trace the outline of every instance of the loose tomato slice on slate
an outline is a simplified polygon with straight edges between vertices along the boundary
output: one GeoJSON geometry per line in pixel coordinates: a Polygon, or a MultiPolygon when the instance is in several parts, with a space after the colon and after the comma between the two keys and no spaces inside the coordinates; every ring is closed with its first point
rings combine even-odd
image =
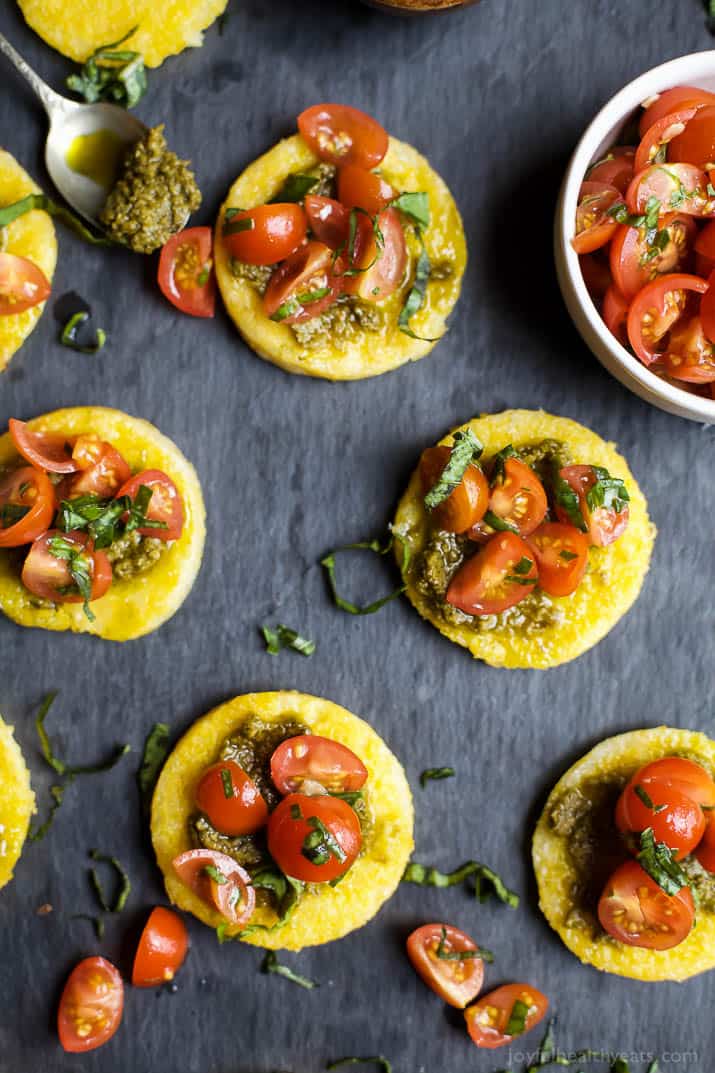
{"type": "MultiPolygon", "coordinates": [[[[467,467],[459,484],[445,499],[432,510],[430,516],[439,528],[449,532],[464,533],[483,518],[489,502],[490,492],[486,477],[479,466],[471,463],[467,467]]],[[[420,458],[419,469],[423,490],[426,494],[438,481],[451,456],[451,449],[446,446],[436,446],[425,450],[420,458]]]]}
{"type": "Polygon", "coordinates": [[[704,869],[715,874],[715,826],[712,815],[707,820],[706,830],[699,846],[695,849],[694,854],[697,859],[704,869]]]}
{"type": "Polygon", "coordinates": [[[147,526],[137,528],[138,535],[169,541],[177,540],[182,534],[184,522],[184,511],[182,498],[175,484],[167,474],[158,470],[145,470],[136,474],[124,483],[115,494],[117,498],[127,496],[134,501],[142,486],[149,488],[152,492],[146,512],[147,520],[162,523],[161,527],[147,526]]]}
{"type": "Polygon", "coordinates": [[[387,152],[389,141],[387,133],[378,122],[362,111],[346,105],[323,103],[311,107],[300,114],[297,121],[300,133],[309,146],[319,158],[337,166],[352,164],[369,170],[380,164],[387,152]]]}
{"type": "Polygon", "coordinates": [[[216,291],[212,255],[212,232],[210,227],[196,227],[184,230],[172,236],[161,250],[158,273],[158,280],[161,291],[170,302],[181,311],[192,316],[209,318],[214,316],[216,291]]]}
{"type": "Polygon", "coordinates": [[[677,137],[673,138],[669,146],[668,159],[675,162],[691,164],[704,170],[710,170],[715,159],[715,103],[711,103],[693,110],[693,114],[677,137]]]}
{"type": "Polygon", "coordinates": [[[334,253],[326,244],[310,240],[289,257],[273,272],[263,299],[264,312],[272,319],[287,325],[303,322],[319,315],[332,305],[342,292],[344,287],[343,266],[340,259],[335,260],[334,253]]]}
{"type": "Polygon", "coordinates": [[[567,596],[575,591],[585,574],[588,564],[589,538],[572,525],[559,522],[544,522],[528,538],[528,543],[534,553],[538,570],[539,585],[547,594],[560,597],[567,596]]]}
{"type": "Polygon", "coordinates": [[[337,177],[338,200],[349,210],[355,207],[361,208],[371,216],[375,216],[387,207],[398,195],[398,191],[379,175],[364,168],[349,164],[339,169],[337,177]]]}
{"type": "Polygon", "coordinates": [[[349,225],[350,213],[348,209],[335,199],[310,194],[305,197],[304,205],[309,227],[316,240],[324,244],[334,251],[346,245],[349,234],[349,225]]]}
{"type": "Polygon", "coordinates": [[[249,873],[227,854],[207,849],[195,849],[181,854],[173,860],[172,865],[178,878],[208,904],[214,907],[229,925],[236,926],[247,923],[255,909],[255,892],[249,873]]]}
{"type": "Polygon", "coordinates": [[[527,536],[537,528],[545,517],[548,507],[548,503],[544,487],[533,469],[517,458],[506,457],[492,481],[492,485],[488,508],[489,512],[486,521],[496,529],[497,525],[490,516],[496,516],[504,526],[516,531],[523,537],[527,536]]]}
{"type": "Polygon", "coordinates": [[[680,791],[702,807],[708,809],[715,808],[715,781],[700,763],[683,757],[671,756],[652,761],[641,768],[632,781],[639,779],[658,780],[680,791]]]}
{"type": "Polygon", "coordinates": [[[34,467],[26,466],[10,472],[0,482],[0,548],[18,547],[33,541],[44,533],[52,523],[55,511],[55,494],[53,486],[45,472],[34,467]]]}
{"type": "Polygon", "coordinates": [[[367,780],[368,771],[358,756],[347,747],[333,740],[317,735],[310,734],[295,736],[287,739],[278,746],[271,758],[271,777],[279,792],[285,795],[301,791],[306,781],[317,784],[330,793],[359,791],[367,780]]]}
{"type": "Polygon", "coordinates": [[[0,253],[0,316],[19,314],[46,300],[51,292],[51,286],[41,269],[26,258],[7,253],[0,253]]]}
{"type": "Polygon", "coordinates": [[[268,825],[268,847],[271,856],[285,874],[301,881],[316,883],[333,881],[343,876],[353,864],[361,848],[362,838],[359,820],[356,813],[347,802],[340,798],[328,796],[311,796],[293,792],[285,797],[271,814],[268,825]]]}
{"type": "MultiPolygon", "coordinates": [[[[635,154],[634,165],[634,173],[639,172],[653,164],[664,162],[668,145],[684,131],[688,122],[696,113],[696,106],[686,106],[659,117],[644,134],[635,154]]],[[[669,159],[673,161],[679,158],[669,153],[669,159]]]]}
{"type": "Polygon", "coordinates": [[[601,182],[586,180],[580,188],[578,205],[576,213],[576,232],[572,242],[573,248],[578,255],[589,253],[603,246],[609,241],[618,225],[616,221],[607,211],[623,199],[620,192],[615,186],[601,182]]]}
{"type": "Polygon", "coordinates": [[[587,181],[601,182],[615,187],[624,195],[633,175],[634,169],[635,148],[631,146],[616,146],[609,150],[608,154],[589,168],[587,175],[587,181]]]}
{"type": "Polygon", "coordinates": [[[86,533],[78,531],[64,533],[59,530],[49,530],[33,542],[23,565],[21,577],[23,585],[36,596],[54,603],[84,603],[84,598],[80,593],[70,570],[70,561],[64,553],[72,555],[76,560],[76,564],[91,580],[90,602],[100,599],[108,590],[112,582],[112,567],[105,553],[94,549],[92,542],[86,533]],[[52,553],[53,546],[57,546],[62,553],[62,557],[52,553]],[[54,545],[53,541],[58,541],[60,545],[54,545]]]}
{"type": "Polygon", "coordinates": [[[117,490],[131,476],[131,469],[121,454],[109,443],[94,436],[80,435],[73,446],[72,456],[78,467],[78,472],[62,481],[58,489],[59,498],[70,499],[83,495],[91,494],[103,498],[113,497],[117,490]]]}
{"type": "Polygon", "coordinates": [[[12,417],[7,425],[14,445],[19,454],[34,466],[49,472],[66,473],[75,472],[79,467],[72,454],[75,437],[68,438],[54,433],[44,433],[31,431],[26,423],[12,417]]]}
{"type": "Polygon", "coordinates": [[[404,233],[398,211],[392,207],[381,212],[374,220],[363,214],[357,216],[355,239],[352,249],[348,250],[348,269],[344,285],[345,292],[357,296],[368,302],[380,301],[388,297],[399,287],[405,276],[408,256],[404,233]]]}
{"type": "Polygon", "coordinates": [[[468,934],[453,926],[435,923],[421,926],[411,933],[407,941],[407,954],[415,970],[427,986],[449,1005],[463,1010],[480,992],[484,975],[484,961],[478,956],[478,947],[468,934]],[[459,958],[460,953],[467,954],[464,958],[459,958]]]}
{"type": "Polygon", "coordinates": [[[467,614],[478,615],[497,614],[518,603],[533,590],[538,581],[538,573],[534,553],[526,542],[515,533],[503,532],[495,535],[455,573],[446,593],[446,601],[467,614]]]}
{"type": "Polygon", "coordinates": [[[177,913],[167,908],[159,906],[153,909],[142,932],[134,960],[132,974],[132,984],[136,987],[156,987],[171,981],[185,960],[189,942],[188,933],[183,920],[177,913]]]}
{"type": "MultiPolygon", "coordinates": [[[[578,510],[591,543],[597,546],[607,546],[619,538],[627,528],[629,517],[629,508],[626,502],[618,511],[613,506],[599,505],[590,506],[588,499],[589,493],[599,481],[599,476],[594,466],[584,465],[570,465],[561,469],[559,475],[571,487],[578,497],[578,510]]],[[[557,503],[555,510],[559,521],[568,524],[574,524],[579,519],[574,519],[564,507],[557,503]]]]}
{"type": "Polygon", "coordinates": [[[295,203],[261,205],[253,209],[236,212],[227,219],[225,214],[222,234],[224,244],[233,257],[248,264],[263,266],[273,265],[284,260],[297,250],[305,239],[307,231],[307,219],[304,209],[295,203]]]}
{"type": "Polygon", "coordinates": [[[640,215],[648,212],[650,202],[657,201],[660,206],[660,215],[666,215],[673,212],[700,217],[712,216],[715,212],[715,199],[707,193],[708,178],[703,171],[689,164],[674,163],[652,165],[636,173],[626,193],[626,207],[631,214],[640,215]]]}
{"type": "Polygon", "coordinates": [[[103,1045],[114,1035],[121,1023],[124,999],[124,990],[121,976],[113,964],[101,957],[90,957],[78,963],[71,973],[64,987],[60,1001],[58,1015],[58,1032],[61,1045],[67,1053],[81,1053],[93,1050],[103,1045]]]}
{"type": "Polygon", "coordinates": [[[704,814],[700,806],[678,789],[658,779],[643,778],[640,774],[626,786],[619,798],[615,812],[616,825],[623,835],[638,834],[651,828],[657,842],[664,842],[673,852],[676,860],[683,860],[702,839],[706,823],[704,814]]]}
{"type": "Polygon", "coordinates": [[[694,294],[701,295],[709,288],[707,282],[699,277],[687,274],[676,273],[662,276],[645,286],[633,300],[628,314],[627,327],[629,341],[639,359],[648,366],[660,359],[667,335],[686,311],[694,294]]]}
{"type": "Polygon", "coordinates": [[[615,337],[623,346],[628,347],[629,343],[627,331],[627,320],[629,309],[629,302],[614,284],[605,293],[603,301],[602,316],[607,327],[615,337]]]}
{"type": "Polygon", "coordinates": [[[686,270],[691,259],[697,233],[697,226],[693,217],[680,214],[670,214],[660,220],[656,229],[649,229],[645,226],[635,227],[625,224],[618,226],[609,248],[610,267],[615,285],[630,303],[640,289],[659,276],[686,270]]]}
{"type": "Polygon", "coordinates": [[[196,805],[208,818],[214,828],[223,834],[234,836],[252,834],[264,826],[268,817],[268,807],[256,783],[234,760],[218,761],[205,770],[198,784],[196,795],[196,805]]]}
{"type": "Polygon", "coordinates": [[[645,109],[639,120],[639,133],[642,138],[650,127],[660,118],[683,107],[702,106],[709,104],[715,104],[715,95],[698,87],[683,85],[668,89],[657,95],[645,109]]]}
{"type": "Polygon", "coordinates": [[[470,1038],[480,1048],[495,1049],[528,1032],[541,1022],[548,1009],[548,999],[538,990],[525,983],[516,983],[502,986],[484,996],[475,1004],[464,1011],[470,1038]]]}
{"type": "Polygon", "coordinates": [[[627,861],[614,872],[607,883],[598,904],[598,918],[605,931],[616,940],[627,945],[657,950],[671,949],[686,939],[693,927],[695,911],[692,895],[688,887],[684,887],[675,895],[668,895],[645,871],[636,861],[627,861]]]}

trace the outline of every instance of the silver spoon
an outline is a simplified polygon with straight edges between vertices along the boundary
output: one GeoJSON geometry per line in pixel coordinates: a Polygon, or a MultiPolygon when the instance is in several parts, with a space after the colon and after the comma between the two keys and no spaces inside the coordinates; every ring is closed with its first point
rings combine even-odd
{"type": "Polygon", "coordinates": [[[71,169],[66,160],[67,153],[75,138],[102,130],[110,132],[126,145],[133,144],[147,133],[147,127],[131,113],[118,105],[106,103],[79,103],[66,98],[52,90],[32,69],[0,32],[0,49],[23,76],[39,98],[49,118],[50,126],[45,149],[46,166],[56,188],[73,209],[91,223],[100,228],[98,217],[109,192],[93,180],[71,169]]]}

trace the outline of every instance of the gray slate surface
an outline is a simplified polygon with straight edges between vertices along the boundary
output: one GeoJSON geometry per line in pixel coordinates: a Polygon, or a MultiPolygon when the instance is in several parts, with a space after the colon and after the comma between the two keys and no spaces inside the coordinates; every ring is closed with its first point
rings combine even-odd
{"type": "MultiPolygon", "coordinates": [[[[530,831],[548,788],[569,762],[609,733],[664,722],[712,731],[712,433],[647,407],[608,376],[586,350],[568,320],[556,288],[550,250],[551,218],[559,180],[577,136],[598,107],[625,82],[657,62],[711,45],[698,0],[614,3],[609,0],[493,0],[445,18],[401,21],[346,2],[234,0],[226,31],[154,72],[139,115],[150,124],[165,120],[172,145],[193,160],[206,199],[198,222],[210,222],[229,183],[248,162],[293,128],[298,111],[323,98],[349,101],[378,116],[391,131],[425,151],[448,182],[464,216],[472,259],[451,331],[428,360],[372,381],[343,386],[289,377],[248,353],[222,311],[213,324],[176,316],[154,286],[155,262],[87,248],[63,230],[55,296],[74,290],[91,301],[111,340],[99,359],[72,354],[58,347],[51,308],[0,384],[0,425],[64,405],[102,403],[151,419],[186,451],[202,477],[211,525],[204,564],[192,595],[172,622],[151,637],[121,647],[1,624],[0,710],[16,727],[43,804],[51,779],[37,752],[32,720],[39,700],[48,688],[62,691],[49,721],[61,754],[79,760],[104,754],[116,741],[130,741],[135,753],[110,774],[74,784],[49,839],[28,848],[0,902],[0,1071],[7,1073],[73,1073],[78,1070],[144,1073],[313,1073],[341,1055],[381,1052],[393,1057],[396,1073],[485,1073],[510,1061],[472,1047],[460,1023],[416,978],[402,952],[405,935],[418,923],[447,917],[497,952],[488,983],[523,977],[545,989],[559,1014],[562,1046],[677,1053],[666,1069],[712,1070],[714,976],[659,986],[623,981],[578,965],[537,911],[527,852],[530,831]],[[323,984],[315,993],[258,973],[260,953],[238,947],[219,948],[212,933],[191,921],[192,951],[174,994],[127,990],[124,1027],[107,1048],[79,1059],[62,1054],[52,1028],[59,988],[75,960],[99,950],[128,970],[137,928],[163,892],[140,821],[132,778],[145,732],[155,719],[169,720],[176,735],[212,705],[241,691],[291,686],[332,698],[370,720],[404,761],[416,793],[418,858],[448,869],[475,855],[497,868],[525,895],[518,914],[497,906],[476,907],[465,892],[403,888],[369,927],[340,943],[285,959],[323,984]],[[544,673],[491,671],[450,645],[401,601],[371,618],[353,620],[332,608],[316,561],[327,548],[381,531],[421,449],[471,414],[512,406],[545,407],[583,421],[621,446],[648,496],[660,533],[651,574],[635,609],[596,649],[566,667],[544,673]],[[99,945],[74,912],[92,911],[85,856],[92,845],[122,856],[135,883],[128,909],[99,945]],[[264,655],[257,625],[276,619],[298,627],[319,642],[315,657],[264,655]],[[459,777],[420,791],[416,777],[425,766],[455,764],[459,777]],[[56,907],[48,918],[34,915],[44,901],[56,907]]],[[[43,118],[21,84],[1,68],[0,139],[42,182],[43,118]]],[[[58,88],[70,65],[37,40],[6,1],[0,28],[58,88]]],[[[340,564],[357,593],[394,584],[388,565],[340,564]]]]}

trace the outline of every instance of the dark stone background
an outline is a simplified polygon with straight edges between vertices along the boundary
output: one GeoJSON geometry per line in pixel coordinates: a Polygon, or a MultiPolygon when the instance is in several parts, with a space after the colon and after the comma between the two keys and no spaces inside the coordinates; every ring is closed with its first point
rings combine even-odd
{"type": "MultiPolygon", "coordinates": [[[[220,308],[214,323],[178,317],[155,287],[156,260],[88,248],[62,228],[54,296],[74,290],[91,302],[111,341],[99,358],[60,349],[52,306],[0,382],[0,425],[61,406],[100,403],[149,418],[177,442],[198,467],[208,505],[209,533],[204,564],[192,594],[174,620],[150,637],[120,647],[85,637],[25,631],[1,620],[0,711],[17,728],[43,809],[52,778],[37,751],[32,717],[45,690],[61,690],[49,722],[60,754],[79,762],[104,754],[117,741],[131,741],[133,754],[111,773],[75,782],[47,840],[27,847],[12,883],[0,896],[0,1070],[4,1073],[69,1073],[76,1070],[145,1073],[313,1073],[342,1054],[386,1053],[399,1073],[486,1073],[511,1061],[472,1047],[456,1015],[422,986],[403,955],[403,939],[416,924],[441,917],[464,927],[497,953],[487,983],[526,978],[548,993],[559,1016],[562,1046],[701,1054],[665,1067],[703,1073],[711,1068],[713,976],[658,986],[625,981],[579,965],[539,915],[527,851],[532,827],[549,786],[570,762],[607,734],[662,721],[712,732],[712,433],[646,406],[609,377],[578,339],[556,291],[549,235],[558,183],[578,135],[601,104],[632,77],[662,60],[711,46],[699,1],[496,0],[444,17],[400,21],[351,3],[319,0],[233,0],[225,30],[150,74],[150,91],[138,111],[149,124],[165,120],[172,147],[193,159],[205,200],[197,222],[210,223],[231,179],[293,125],[297,112],[321,99],[345,100],[376,114],[389,130],[425,151],[453,190],[466,225],[471,260],[451,330],[429,359],[372,381],[342,385],[288,376],[250,354],[220,308]],[[160,718],[177,734],[215,703],[245,690],[294,687],[332,698],[370,720],[402,759],[416,792],[418,858],[448,869],[475,855],[499,869],[524,895],[520,911],[474,904],[465,892],[402,888],[370,927],[338,943],[284,959],[323,985],[312,993],[259,973],[260,952],[238,946],[219,948],[212,932],[191,921],[192,949],[175,994],[127,990],[124,1026],[108,1047],[80,1059],[62,1053],[52,1026],[61,983],[78,958],[100,951],[129,971],[137,928],[163,891],[140,819],[133,779],[146,729],[160,718]],[[651,573],[635,608],[594,651],[549,673],[487,669],[444,641],[401,600],[371,618],[353,619],[333,609],[316,561],[331,546],[381,531],[422,448],[476,412],[538,406],[579,419],[620,444],[647,495],[660,532],[651,573]],[[99,944],[73,912],[93,911],[85,854],[92,845],[122,857],[135,884],[128,908],[99,944]],[[319,642],[315,657],[265,655],[257,626],[278,620],[296,626],[319,642]],[[459,777],[420,791],[416,776],[426,766],[453,763],[459,777]],[[50,917],[34,915],[44,901],[55,906],[50,917]]],[[[2,65],[0,140],[43,183],[44,116],[14,74],[2,65]]],[[[58,89],[71,65],[26,29],[12,2],[2,5],[0,28],[58,89]]],[[[358,593],[383,590],[395,582],[388,564],[341,562],[342,577],[358,593]]]]}

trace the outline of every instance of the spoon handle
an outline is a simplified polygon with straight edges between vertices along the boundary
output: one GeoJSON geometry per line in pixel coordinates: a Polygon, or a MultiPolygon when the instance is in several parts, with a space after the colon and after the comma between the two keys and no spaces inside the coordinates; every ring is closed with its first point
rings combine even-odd
{"type": "Polygon", "coordinates": [[[55,92],[42,80],[14,48],[4,35],[0,32],[0,50],[9,60],[26,80],[40,100],[47,114],[51,119],[53,111],[60,109],[65,110],[74,103],[55,92]]]}

